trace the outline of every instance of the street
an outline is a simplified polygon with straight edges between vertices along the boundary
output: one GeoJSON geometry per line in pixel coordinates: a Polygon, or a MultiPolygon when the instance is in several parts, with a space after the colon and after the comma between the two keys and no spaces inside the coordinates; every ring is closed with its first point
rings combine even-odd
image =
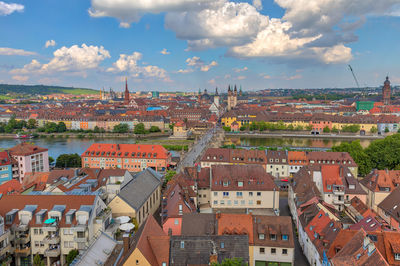
{"type": "MultiPolygon", "coordinates": [[[[295,242],[295,261],[294,265],[297,266],[305,266],[309,265],[307,259],[303,253],[302,249],[299,242],[295,232],[296,228],[292,220],[293,235],[295,242]]],[[[280,211],[280,216],[291,216],[290,213],[287,196],[285,195],[286,196],[281,196],[279,201],[280,211]]]]}
{"type": "Polygon", "coordinates": [[[194,166],[195,162],[202,152],[207,146],[212,138],[214,133],[216,132],[216,128],[215,127],[211,129],[204,135],[201,138],[188,152],[184,154],[183,158],[179,163],[177,170],[178,173],[186,167],[189,167],[194,166]]]}

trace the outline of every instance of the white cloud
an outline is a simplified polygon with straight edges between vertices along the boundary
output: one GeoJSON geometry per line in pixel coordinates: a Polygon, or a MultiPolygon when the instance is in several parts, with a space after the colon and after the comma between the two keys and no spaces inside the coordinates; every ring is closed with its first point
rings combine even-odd
{"type": "Polygon", "coordinates": [[[24,10],[24,6],[20,4],[12,3],[9,4],[2,1],[0,1],[0,16],[3,16],[12,14],[14,12],[21,12],[24,10]]]}
{"type": "Polygon", "coordinates": [[[260,74],[260,76],[261,76],[265,79],[271,79],[271,76],[266,74],[260,74]]]}
{"type": "Polygon", "coordinates": [[[233,70],[237,73],[245,71],[249,70],[248,69],[247,67],[242,67],[244,68],[234,68],[233,70]]]}
{"type": "Polygon", "coordinates": [[[56,42],[53,40],[47,40],[45,44],[45,46],[46,48],[51,47],[56,45],[56,42]]]}
{"type": "Polygon", "coordinates": [[[186,62],[189,67],[192,67],[187,69],[182,69],[178,70],[178,73],[184,73],[182,74],[194,72],[194,69],[198,69],[203,72],[207,72],[213,67],[217,66],[219,64],[215,61],[213,61],[208,64],[204,64],[206,63],[198,57],[196,56],[192,56],[194,57],[188,58],[187,57],[186,62]]]}
{"type": "Polygon", "coordinates": [[[230,79],[231,77],[231,75],[230,74],[226,74],[224,77],[224,79],[230,79]]]}
{"type": "Polygon", "coordinates": [[[260,0],[253,0],[253,6],[258,10],[262,10],[263,6],[262,5],[262,1],[260,0]]]}
{"type": "Polygon", "coordinates": [[[296,75],[295,75],[288,77],[284,78],[287,80],[292,80],[301,79],[302,77],[302,75],[298,74],[296,75]]]}
{"type": "Polygon", "coordinates": [[[167,13],[165,19],[166,28],[173,30],[178,38],[188,40],[189,50],[198,50],[222,46],[240,45],[245,43],[256,36],[258,32],[268,25],[268,17],[260,14],[255,7],[247,3],[240,3],[226,2],[222,5],[216,6],[198,11],[176,12],[167,13]]]}
{"type": "Polygon", "coordinates": [[[239,76],[235,79],[239,80],[243,80],[246,79],[246,76],[239,76]]]}
{"type": "Polygon", "coordinates": [[[133,22],[138,22],[143,15],[147,13],[156,14],[164,12],[183,12],[191,10],[201,10],[201,9],[217,5],[226,0],[151,0],[153,1],[145,0],[121,0],[117,1],[113,0],[91,0],[91,7],[88,11],[91,17],[114,17],[118,19],[124,27],[125,26],[133,22]]]}
{"type": "Polygon", "coordinates": [[[216,80],[214,79],[212,79],[208,81],[208,84],[213,85],[217,84],[216,83],[216,80]]]}
{"type": "Polygon", "coordinates": [[[36,55],[36,53],[34,52],[26,51],[22,49],[17,49],[4,47],[0,47],[0,55],[16,55],[25,56],[36,55]]]}
{"type": "Polygon", "coordinates": [[[28,76],[14,75],[16,76],[12,76],[12,80],[13,79],[17,81],[24,82],[28,80],[29,78],[28,76]]]}
{"type": "Polygon", "coordinates": [[[32,73],[43,74],[51,74],[57,72],[70,72],[85,76],[86,74],[85,70],[97,68],[103,60],[110,57],[109,52],[101,46],[88,46],[82,43],[81,47],[74,45],[70,47],[63,47],[53,52],[54,57],[46,64],[40,64],[37,60],[33,60],[22,68],[11,70],[10,73],[17,74],[28,74],[32,73]]]}
{"type": "Polygon", "coordinates": [[[166,48],[165,48],[161,51],[160,52],[161,54],[166,55],[170,54],[169,50],[168,52],[166,48]]]}
{"type": "Polygon", "coordinates": [[[138,63],[142,58],[142,54],[138,52],[134,52],[130,55],[124,54],[120,54],[119,59],[113,63],[113,67],[108,68],[107,71],[116,73],[121,72],[126,72],[132,77],[140,79],[149,78],[153,78],[162,79],[165,81],[171,81],[168,76],[166,70],[157,66],[149,65],[139,65],[138,63]]]}

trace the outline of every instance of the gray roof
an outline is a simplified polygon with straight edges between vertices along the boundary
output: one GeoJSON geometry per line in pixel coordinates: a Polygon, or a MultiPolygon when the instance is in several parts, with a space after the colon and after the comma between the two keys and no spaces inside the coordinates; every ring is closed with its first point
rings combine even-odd
{"type": "Polygon", "coordinates": [[[210,255],[216,252],[218,262],[220,263],[227,258],[242,258],[244,263],[248,264],[249,260],[249,252],[248,235],[223,235],[221,236],[171,236],[170,257],[170,265],[180,266],[193,265],[208,265],[210,261],[210,255]],[[184,241],[183,248],[181,248],[181,242],[184,241]]]}
{"type": "Polygon", "coordinates": [[[182,224],[181,235],[190,236],[216,235],[217,235],[217,224],[216,219],[214,213],[184,213],[182,219],[182,224]]]}
{"type": "Polygon", "coordinates": [[[118,195],[121,198],[133,208],[138,211],[141,207],[158,187],[162,185],[162,176],[152,169],[148,167],[147,169],[135,175],[133,180],[132,180],[123,187],[118,195]]]}

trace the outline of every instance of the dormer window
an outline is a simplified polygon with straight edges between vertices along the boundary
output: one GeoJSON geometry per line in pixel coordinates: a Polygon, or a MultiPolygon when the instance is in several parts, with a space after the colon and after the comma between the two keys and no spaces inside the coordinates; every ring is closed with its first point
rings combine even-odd
{"type": "Polygon", "coordinates": [[[282,240],[287,241],[288,239],[288,235],[283,234],[282,236],[282,240]]]}
{"type": "Polygon", "coordinates": [[[265,239],[265,235],[263,234],[259,234],[258,236],[260,240],[264,240],[265,239]]]}
{"type": "Polygon", "coordinates": [[[400,253],[394,253],[394,256],[396,261],[400,261],[400,253]]]}
{"type": "Polygon", "coordinates": [[[238,187],[243,187],[243,182],[242,181],[238,181],[238,187]]]}
{"type": "Polygon", "coordinates": [[[276,234],[270,234],[270,239],[272,240],[276,240],[276,234]]]}
{"type": "Polygon", "coordinates": [[[228,187],[228,182],[227,181],[223,181],[223,185],[224,187],[228,187]]]}

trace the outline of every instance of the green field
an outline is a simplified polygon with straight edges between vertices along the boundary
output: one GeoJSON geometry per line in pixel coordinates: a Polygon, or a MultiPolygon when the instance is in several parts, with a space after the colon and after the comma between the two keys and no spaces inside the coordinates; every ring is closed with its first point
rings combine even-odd
{"type": "Polygon", "coordinates": [[[5,94],[20,95],[47,95],[60,93],[69,94],[79,95],[96,94],[100,92],[93,89],[84,88],[64,87],[58,86],[36,85],[18,85],[4,84],[0,84],[0,96],[4,96],[0,99],[6,100],[12,98],[12,97],[5,94]],[[8,97],[10,98],[3,98],[8,97]]]}

